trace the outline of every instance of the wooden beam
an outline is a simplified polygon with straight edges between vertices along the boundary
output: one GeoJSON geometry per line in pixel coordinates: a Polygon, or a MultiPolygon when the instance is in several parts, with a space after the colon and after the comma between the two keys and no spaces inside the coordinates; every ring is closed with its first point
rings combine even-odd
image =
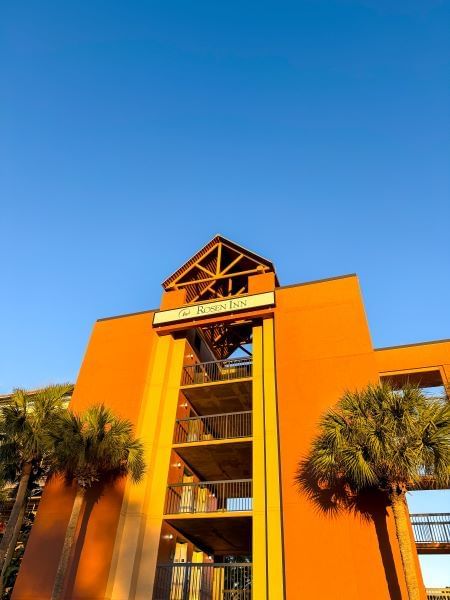
{"type": "Polygon", "coordinates": [[[219,275],[214,278],[210,285],[209,285],[201,292],[194,298],[193,302],[195,302],[200,298],[208,291],[210,290],[214,282],[218,280],[218,279],[222,279],[228,276],[230,276],[225,274],[245,256],[241,253],[229,264],[228,264],[226,268],[221,271],[219,275]]]}
{"type": "Polygon", "coordinates": [[[221,267],[222,249],[222,242],[220,242],[218,248],[217,260],[216,271],[216,275],[219,275],[221,267]]]}
{"type": "Polygon", "coordinates": [[[196,285],[202,283],[213,281],[221,280],[222,279],[233,278],[246,275],[257,274],[261,272],[255,269],[250,269],[252,270],[247,270],[239,272],[232,273],[228,273],[224,275],[222,275],[195,280],[187,282],[182,282],[177,284],[177,287],[186,287],[192,285],[196,285]]]}
{"type": "Polygon", "coordinates": [[[240,276],[257,272],[256,269],[247,270],[229,274],[229,270],[245,256],[241,254],[226,267],[219,275],[215,275],[211,277],[205,278],[200,279],[188,282],[181,282],[176,285],[183,287],[194,284],[207,282],[210,281],[215,281],[220,279],[224,279],[229,277],[233,277],[240,276]]]}
{"type": "Polygon", "coordinates": [[[201,270],[209,275],[215,277],[213,276],[217,275],[208,269],[204,267],[200,264],[195,265],[201,270]]]}
{"type": "Polygon", "coordinates": [[[221,275],[223,276],[226,272],[227,274],[231,268],[241,260],[244,256],[245,255],[241,253],[230,263],[228,264],[226,268],[221,271],[220,274],[221,275]]]}
{"type": "MultiPolygon", "coordinates": [[[[244,247],[244,252],[242,252],[247,259],[253,262],[257,265],[260,266],[265,266],[266,268],[270,268],[266,265],[265,265],[258,260],[259,257],[252,252],[245,248],[244,247]],[[250,253],[248,254],[244,253],[246,252],[250,253]],[[248,255],[250,254],[254,255],[253,256],[248,255]]],[[[229,245],[225,242],[223,242],[223,246],[228,249],[235,253],[239,251],[235,248],[229,245]]]]}
{"type": "Polygon", "coordinates": [[[215,250],[217,249],[217,246],[214,246],[208,250],[205,254],[196,261],[185,271],[179,275],[177,279],[173,281],[167,289],[170,289],[177,286],[179,281],[183,278],[194,268],[198,265],[199,261],[203,260],[208,256],[215,250]]]}

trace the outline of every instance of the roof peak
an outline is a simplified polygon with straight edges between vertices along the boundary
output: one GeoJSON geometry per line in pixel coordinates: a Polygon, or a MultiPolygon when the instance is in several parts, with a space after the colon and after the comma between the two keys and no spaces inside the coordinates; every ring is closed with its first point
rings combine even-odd
{"type": "Polygon", "coordinates": [[[164,290],[186,288],[187,302],[195,302],[201,300],[218,298],[245,293],[248,289],[247,281],[249,276],[264,272],[275,272],[275,267],[271,261],[242,246],[220,234],[216,234],[212,239],[162,283],[164,290]]]}

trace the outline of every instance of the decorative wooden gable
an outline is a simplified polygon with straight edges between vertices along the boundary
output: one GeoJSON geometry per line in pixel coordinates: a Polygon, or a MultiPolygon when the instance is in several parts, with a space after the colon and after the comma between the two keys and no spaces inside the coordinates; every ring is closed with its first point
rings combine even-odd
{"type": "Polygon", "coordinates": [[[237,296],[248,292],[248,277],[259,273],[274,272],[274,266],[271,262],[236,244],[218,234],[207,244],[163,283],[163,287],[166,291],[184,288],[186,289],[186,303],[192,303],[214,299],[218,299],[230,296],[237,296]]]}
{"type": "MultiPolygon", "coordinates": [[[[217,235],[172,275],[163,282],[163,288],[167,291],[185,288],[186,292],[186,303],[189,304],[240,295],[248,293],[248,276],[275,271],[274,266],[272,262],[257,255],[220,235],[217,235]]],[[[231,355],[236,349],[241,348],[246,352],[245,346],[251,342],[252,328],[251,323],[232,323],[218,322],[213,325],[197,328],[217,359],[224,359],[231,355]]]]}

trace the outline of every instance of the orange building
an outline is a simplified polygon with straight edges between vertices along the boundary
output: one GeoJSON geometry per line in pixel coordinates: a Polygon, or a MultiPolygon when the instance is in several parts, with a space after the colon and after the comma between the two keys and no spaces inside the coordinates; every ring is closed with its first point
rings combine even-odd
{"type": "MultiPolygon", "coordinates": [[[[386,376],[400,383],[409,377],[425,386],[441,385],[450,378],[450,340],[384,349],[373,349],[357,277],[353,275],[280,287],[273,263],[218,235],[165,281],[160,309],[104,319],[95,324],[70,404],[76,412],[101,401],[133,422],[146,450],[147,473],[138,486],[124,480],[104,489],[98,498],[93,490],[80,524],[65,597],[76,600],[293,600],[331,598],[335,600],[401,600],[407,598],[391,511],[374,496],[369,520],[350,513],[332,517],[320,512],[293,484],[298,460],[308,450],[321,414],[336,401],[345,389],[361,387],[386,376]]],[[[75,491],[54,480],[46,486],[13,594],[13,600],[49,600],[75,491]]]]}

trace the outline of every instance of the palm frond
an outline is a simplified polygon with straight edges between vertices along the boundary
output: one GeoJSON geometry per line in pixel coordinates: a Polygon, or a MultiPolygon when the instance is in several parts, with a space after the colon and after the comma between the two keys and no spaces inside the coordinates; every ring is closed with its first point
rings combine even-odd
{"type": "Polygon", "coordinates": [[[132,481],[140,481],[145,469],[142,443],[133,436],[133,427],[130,421],[116,417],[110,409],[103,404],[92,406],[80,415],[76,415],[69,409],[51,435],[53,447],[53,470],[65,475],[67,479],[76,479],[81,487],[89,487],[94,483],[105,477],[109,478],[123,474],[129,474],[132,481]]]}
{"type": "Polygon", "coordinates": [[[331,486],[345,481],[349,488],[356,491],[376,487],[383,490],[416,485],[425,474],[441,484],[449,481],[450,467],[450,403],[427,397],[419,387],[408,384],[397,390],[388,381],[376,385],[370,385],[363,389],[345,392],[337,404],[323,415],[319,423],[319,434],[313,442],[310,453],[300,461],[300,465],[308,464],[308,473],[314,475],[318,481],[331,486]]]}

